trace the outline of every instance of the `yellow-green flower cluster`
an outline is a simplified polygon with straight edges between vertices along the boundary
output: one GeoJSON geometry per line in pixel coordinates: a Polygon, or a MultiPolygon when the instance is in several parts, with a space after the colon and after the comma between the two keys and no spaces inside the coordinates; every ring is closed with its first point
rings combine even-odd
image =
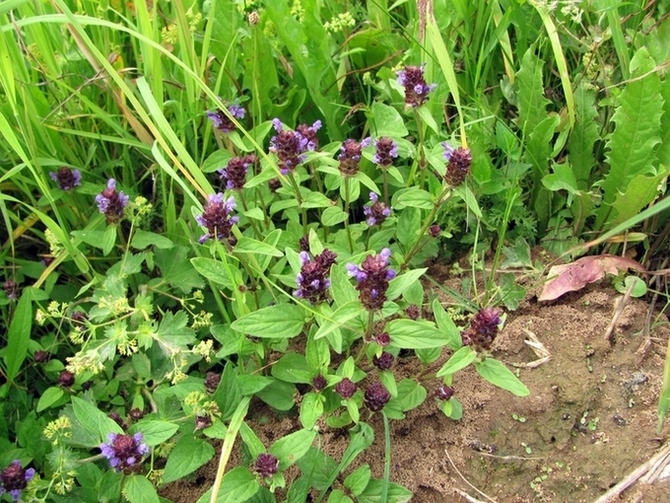
{"type": "Polygon", "coordinates": [[[331,33],[335,33],[340,32],[344,30],[344,28],[350,28],[354,26],[356,22],[355,20],[349,12],[345,12],[339,14],[324,24],[324,28],[331,33]]]}
{"type": "Polygon", "coordinates": [[[47,424],[43,431],[45,437],[53,446],[57,446],[63,443],[64,440],[71,438],[71,429],[72,425],[69,418],[63,415],[52,421],[47,424]]]}

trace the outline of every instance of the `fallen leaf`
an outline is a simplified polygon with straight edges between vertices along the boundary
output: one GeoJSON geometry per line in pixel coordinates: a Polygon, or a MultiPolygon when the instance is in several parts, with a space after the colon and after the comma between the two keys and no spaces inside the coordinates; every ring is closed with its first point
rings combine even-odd
{"type": "Polygon", "coordinates": [[[605,254],[603,255],[583,257],[572,263],[554,266],[549,270],[548,277],[552,278],[546,283],[538,300],[542,301],[553,300],[568,292],[580,290],[588,284],[593,283],[601,279],[607,274],[618,274],[620,270],[633,269],[646,274],[645,268],[638,262],[628,258],[605,254]]]}

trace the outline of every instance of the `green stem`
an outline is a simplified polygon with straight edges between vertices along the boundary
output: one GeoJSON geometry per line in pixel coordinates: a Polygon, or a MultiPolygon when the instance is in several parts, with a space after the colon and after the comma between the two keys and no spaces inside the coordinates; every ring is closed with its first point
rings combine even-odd
{"type": "Polygon", "coordinates": [[[238,405],[234,413],[227,430],[221,450],[216,476],[211,492],[210,503],[216,503],[221,486],[226,466],[232,451],[233,445],[240,427],[248,410],[250,400],[250,396],[245,396],[238,405]]]}
{"type": "Polygon", "coordinates": [[[450,195],[451,187],[446,187],[438,198],[435,204],[431,210],[422,227],[419,232],[418,238],[417,240],[407,254],[405,255],[404,262],[402,269],[405,269],[408,265],[410,261],[425,243],[422,243],[422,239],[428,229],[433,222],[438,211],[442,205],[448,198],[450,195]]]}
{"type": "Polygon", "coordinates": [[[295,179],[293,171],[288,174],[289,180],[292,186],[296,196],[296,200],[297,200],[301,210],[302,218],[303,234],[307,235],[307,216],[305,208],[303,206],[303,201],[300,192],[299,187],[295,179]]]}
{"type": "MultiPolygon", "coordinates": [[[[248,217],[251,226],[255,235],[258,240],[262,240],[262,235],[258,229],[255,220],[248,217]]],[[[240,200],[242,203],[243,208],[245,212],[249,211],[247,203],[243,193],[243,190],[239,190],[238,192],[240,200]]]]}
{"type": "Polygon", "coordinates": [[[352,238],[349,226],[349,211],[350,189],[350,177],[346,176],[344,177],[345,189],[345,205],[344,210],[347,215],[345,222],[344,220],[345,228],[349,244],[350,253],[354,253],[354,247],[352,238]]]}
{"type": "Polygon", "coordinates": [[[388,418],[384,411],[382,413],[384,424],[385,448],[384,471],[382,480],[381,495],[380,502],[387,502],[388,491],[390,480],[391,449],[390,427],[388,418]]]}
{"type": "Polygon", "coordinates": [[[389,201],[388,180],[388,175],[387,170],[386,168],[382,168],[383,180],[383,192],[384,202],[388,207],[389,205],[389,201]]]}

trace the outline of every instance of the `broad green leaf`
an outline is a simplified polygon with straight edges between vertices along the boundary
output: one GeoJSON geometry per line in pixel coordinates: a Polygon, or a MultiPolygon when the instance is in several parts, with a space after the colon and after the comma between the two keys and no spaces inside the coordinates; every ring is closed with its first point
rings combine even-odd
{"type": "Polygon", "coordinates": [[[362,493],[367,486],[371,477],[371,470],[369,464],[365,464],[352,472],[344,481],[344,486],[351,491],[352,494],[356,496],[362,493]]]}
{"type": "Polygon", "coordinates": [[[414,380],[410,379],[402,379],[397,387],[397,397],[391,399],[389,403],[390,405],[395,405],[404,412],[411,410],[421,405],[425,401],[427,394],[426,389],[414,380]]]}
{"type": "Polygon", "coordinates": [[[129,475],[126,479],[123,485],[123,493],[130,503],[159,503],[159,498],[155,488],[151,482],[144,475],[129,475]]]}
{"type": "Polygon", "coordinates": [[[554,164],[552,168],[554,173],[546,175],[542,178],[542,183],[548,190],[553,191],[565,190],[571,194],[578,194],[577,182],[574,171],[570,165],[564,163],[562,164],[554,164]]]}
{"type": "MultiPolygon", "coordinates": [[[[384,503],[381,501],[382,481],[378,479],[371,479],[367,487],[357,498],[357,503],[384,503]]],[[[412,500],[413,492],[398,484],[391,482],[388,488],[387,500],[385,503],[406,503],[412,500]]]]}
{"type": "Polygon", "coordinates": [[[445,346],[449,340],[448,335],[437,329],[433,323],[424,320],[394,319],[387,326],[392,345],[399,348],[407,349],[430,348],[445,346]]]}
{"type": "Polygon", "coordinates": [[[200,275],[211,281],[231,290],[234,288],[234,284],[230,277],[229,277],[225,267],[222,262],[213,259],[202,257],[195,257],[191,259],[191,263],[200,275]]]}
{"type": "Polygon", "coordinates": [[[588,190],[590,175],[595,165],[594,148],[595,142],[599,139],[597,118],[598,114],[595,104],[595,92],[591,90],[583,83],[575,90],[576,121],[569,138],[568,145],[569,157],[577,187],[581,190],[588,190]]]}
{"type": "Polygon", "coordinates": [[[118,233],[116,225],[108,225],[104,232],[103,237],[102,245],[103,255],[107,256],[111,252],[115,245],[118,233]]]}
{"type": "Polygon", "coordinates": [[[375,102],[370,106],[369,118],[375,137],[378,138],[384,136],[396,138],[403,138],[409,134],[404,121],[401,115],[395,108],[375,100],[375,102]]]}
{"type": "Polygon", "coordinates": [[[333,331],[347,325],[345,324],[354,319],[364,312],[359,301],[355,300],[356,301],[348,302],[340,307],[326,318],[318,317],[321,324],[318,330],[314,336],[315,339],[319,339],[325,337],[333,331]]]}
{"type": "Polygon", "coordinates": [[[271,372],[274,377],[283,381],[293,383],[311,383],[312,376],[304,354],[289,352],[283,355],[271,368],[271,372]]]}
{"type": "Polygon", "coordinates": [[[179,479],[191,473],[207,462],[214,456],[215,452],[214,447],[204,440],[187,435],[184,435],[176,444],[169,454],[162,478],[163,483],[168,483],[179,479]]]}
{"type": "Polygon", "coordinates": [[[625,192],[621,192],[616,195],[616,199],[612,204],[613,211],[612,216],[607,223],[608,228],[613,227],[622,223],[628,219],[636,215],[650,203],[662,195],[663,188],[659,186],[661,181],[668,176],[670,166],[660,168],[660,173],[653,176],[649,176],[641,174],[634,177],[630,182],[625,192]]]}
{"type": "Polygon", "coordinates": [[[111,433],[123,434],[124,433],[120,426],[103,412],[93,405],[83,399],[73,396],[71,399],[75,416],[83,428],[98,438],[100,443],[108,441],[108,435],[111,433]]]}
{"type": "Polygon", "coordinates": [[[328,227],[335,226],[345,221],[348,217],[347,213],[340,208],[336,206],[331,206],[324,210],[321,216],[321,221],[324,226],[328,227]]]}
{"type": "Polygon", "coordinates": [[[324,407],[323,401],[318,393],[309,392],[303,396],[300,408],[300,420],[303,427],[308,430],[311,430],[323,413],[324,407]]]}
{"type": "Polygon", "coordinates": [[[406,272],[397,276],[389,282],[389,287],[387,291],[387,297],[389,300],[393,300],[400,296],[404,292],[412,285],[416,283],[420,283],[419,279],[427,270],[427,268],[422,268],[409,271],[406,272]]]}
{"type": "Polygon", "coordinates": [[[303,310],[298,306],[290,304],[283,304],[267,307],[247,314],[233,322],[231,326],[234,330],[257,337],[266,338],[289,338],[301,334],[305,320],[303,310]]]}
{"type": "Polygon", "coordinates": [[[317,431],[303,429],[287,435],[278,440],[270,447],[269,452],[279,459],[279,469],[284,470],[305,455],[310,448],[312,443],[316,437],[317,431]]]}
{"type": "Polygon", "coordinates": [[[39,399],[36,409],[37,412],[40,412],[50,407],[61,399],[64,395],[64,391],[59,386],[53,386],[46,389],[39,399]]]}
{"type": "Polygon", "coordinates": [[[309,479],[311,486],[320,491],[324,490],[332,484],[331,477],[336,476],[339,472],[337,464],[332,457],[323,452],[323,450],[312,446],[305,455],[297,461],[297,464],[303,474],[309,479]]]}
{"type": "Polygon", "coordinates": [[[502,363],[492,358],[488,358],[483,361],[475,364],[476,371],[487,381],[520,397],[528,396],[530,393],[527,387],[502,363]]]}
{"type": "Polygon", "coordinates": [[[322,194],[318,192],[310,192],[307,197],[304,198],[301,206],[306,209],[319,208],[327,208],[333,206],[334,203],[329,198],[322,194]]]}
{"type": "Polygon", "coordinates": [[[282,411],[287,411],[292,409],[295,404],[293,396],[296,392],[296,388],[293,384],[275,379],[273,382],[257,393],[256,396],[275,409],[282,411]]]}
{"type": "Polygon", "coordinates": [[[331,268],[331,284],[330,291],[337,306],[344,306],[353,301],[357,301],[358,297],[358,293],[352,283],[350,277],[346,271],[344,265],[336,265],[331,268]]]}
{"type": "Polygon", "coordinates": [[[531,46],[525,53],[522,60],[520,69],[516,75],[519,89],[517,94],[518,98],[518,109],[519,113],[518,122],[519,129],[527,136],[546,118],[546,107],[549,102],[544,96],[544,90],[542,74],[544,63],[535,53],[537,48],[531,46]]]}
{"type": "Polygon", "coordinates": [[[160,269],[162,277],[170,283],[171,285],[185,293],[189,293],[195,288],[204,288],[205,284],[201,277],[190,262],[188,256],[190,249],[182,246],[178,246],[168,249],[155,249],[155,263],[160,269]]]}
{"type": "Polygon", "coordinates": [[[403,246],[407,247],[411,245],[416,241],[417,235],[421,227],[421,213],[419,209],[410,207],[407,207],[400,212],[396,229],[396,238],[403,246]]]}
{"type": "MultiPolygon", "coordinates": [[[[255,475],[251,473],[248,468],[239,466],[231,470],[225,474],[216,500],[217,503],[230,503],[245,502],[255,495],[261,487],[255,475]]],[[[197,503],[209,503],[211,496],[211,488],[206,493],[201,496],[197,503]]]]}
{"type": "Polygon", "coordinates": [[[414,187],[403,191],[397,196],[396,203],[396,207],[399,209],[410,207],[424,209],[431,209],[436,205],[433,196],[428,192],[418,188],[414,187]]]}
{"type": "Polygon", "coordinates": [[[225,366],[218,385],[212,396],[212,398],[217,404],[222,415],[222,420],[227,420],[231,418],[240,403],[242,396],[237,381],[237,374],[235,366],[232,362],[228,361],[225,366]]]}
{"type": "Polygon", "coordinates": [[[7,377],[11,382],[16,377],[24,361],[27,354],[31,333],[33,314],[31,299],[29,295],[22,295],[17,304],[11,322],[5,321],[9,326],[6,336],[7,338],[7,344],[4,353],[4,358],[6,367],[7,377]]]}
{"type": "Polygon", "coordinates": [[[331,492],[328,498],[327,503],[354,503],[352,499],[345,494],[339,489],[335,489],[335,490],[331,492]]]}
{"type": "Polygon", "coordinates": [[[204,162],[201,167],[202,173],[211,173],[221,169],[225,168],[230,160],[233,156],[228,150],[222,149],[213,152],[204,162]]]}
{"type": "Polygon", "coordinates": [[[240,253],[252,253],[262,255],[267,255],[275,257],[282,257],[283,253],[272,245],[244,236],[242,236],[235,245],[235,252],[240,253]]]}
{"type": "Polygon", "coordinates": [[[477,201],[476,197],[470,188],[466,183],[457,187],[453,188],[453,192],[458,196],[465,202],[468,209],[470,211],[478,218],[481,219],[482,217],[482,213],[477,201]]]}
{"type": "MultiPolygon", "coordinates": [[[[666,77],[661,84],[661,93],[664,101],[663,112],[661,119],[661,143],[656,154],[660,164],[670,168],[670,78],[666,77]]],[[[670,23],[666,20],[665,25],[667,34],[667,27],[670,27],[670,23]]]]}
{"type": "Polygon", "coordinates": [[[452,374],[470,365],[476,358],[476,352],[469,346],[463,346],[450,357],[449,359],[437,373],[435,377],[442,377],[446,375],[452,374]]]}
{"type": "Polygon", "coordinates": [[[155,446],[167,441],[176,433],[179,428],[178,424],[166,421],[149,419],[144,419],[131,426],[130,431],[133,434],[138,432],[142,433],[144,442],[149,446],[155,446]]]}
{"type": "Polygon", "coordinates": [[[433,312],[438,328],[444,333],[448,340],[446,344],[451,349],[454,351],[458,350],[462,345],[462,339],[459,330],[451,318],[446,312],[438,300],[434,299],[432,306],[433,312]]]}

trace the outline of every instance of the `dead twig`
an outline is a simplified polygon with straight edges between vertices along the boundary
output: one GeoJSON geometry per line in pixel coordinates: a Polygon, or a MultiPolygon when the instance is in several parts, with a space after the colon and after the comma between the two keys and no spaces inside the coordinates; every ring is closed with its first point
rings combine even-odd
{"type": "Polygon", "coordinates": [[[635,282],[631,282],[631,284],[626,291],[622,298],[618,299],[612,319],[604,335],[604,339],[608,341],[612,346],[614,342],[613,335],[614,329],[618,320],[630,299],[633,289],[636,284],[635,282]]]}
{"type": "Polygon", "coordinates": [[[551,355],[547,348],[542,344],[534,333],[524,327],[523,330],[530,340],[524,340],[524,343],[528,345],[538,357],[537,360],[527,363],[512,363],[513,367],[524,368],[535,368],[550,361],[551,355]]]}
{"type": "MultiPolygon", "coordinates": [[[[451,465],[456,472],[467,485],[491,503],[497,503],[496,500],[492,499],[469,482],[462,474],[458,469],[451,458],[449,454],[447,449],[445,447],[445,453],[451,465]]],[[[475,499],[471,501],[476,501],[475,499]]]]}

